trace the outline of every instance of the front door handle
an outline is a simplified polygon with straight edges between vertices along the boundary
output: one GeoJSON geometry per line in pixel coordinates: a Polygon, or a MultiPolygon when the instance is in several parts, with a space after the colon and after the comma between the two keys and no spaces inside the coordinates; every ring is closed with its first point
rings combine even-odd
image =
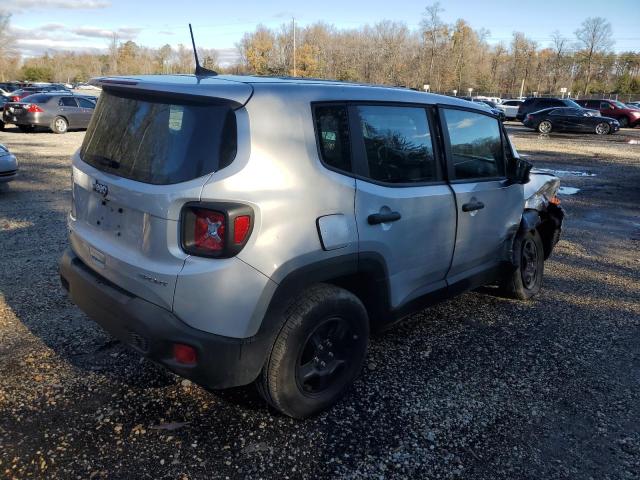
{"type": "Polygon", "coordinates": [[[377,213],[369,215],[367,219],[369,224],[372,225],[391,222],[401,219],[401,214],[398,212],[391,212],[387,213],[377,213]]]}
{"type": "Polygon", "coordinates": [[[484,208],[484,203],[479,201],[473,201],[475,202],[470,202],[462,205],[462,211],[465,212],[470,212],[482,209],[484,208]]]}

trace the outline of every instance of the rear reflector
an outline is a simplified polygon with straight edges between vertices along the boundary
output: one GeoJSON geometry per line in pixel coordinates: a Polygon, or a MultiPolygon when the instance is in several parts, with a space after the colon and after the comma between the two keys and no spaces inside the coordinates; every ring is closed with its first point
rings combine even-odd
{"type": "Polygon", "coordinates": [[[188,365],[195,365],[197,362],[197,353],[194,347],[188,345],[175,343],[173,346],[173,357],[176,362],[181,364],[188,365]]]}
{"type": "Polygon", "coordinates": [[[238,245],[244,243],[251,226],[251,217],[247,215],[242,215],[235,218],[234,223],[234,243],[238,245]]]}

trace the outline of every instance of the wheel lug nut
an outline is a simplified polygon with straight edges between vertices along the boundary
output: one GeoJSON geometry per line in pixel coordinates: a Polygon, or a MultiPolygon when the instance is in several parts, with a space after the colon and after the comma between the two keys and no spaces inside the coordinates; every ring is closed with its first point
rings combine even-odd
{"type": "Polygon", "coordinates": [[[320,362],[321,367],[326,367],[326,363],[323,361],[320,362]]]}
{"type": "Polygon", "coordinates": [[[319,363],[320,361],[319,356],[318,358],[317,356],[313,358],[313,360],[315,363],[319,363]]]}
{"type": "Polygon", "coordinates": [[[334,356],[333,352],[328,352],[328,356],[332,358],[334,357],[334,356]]]}

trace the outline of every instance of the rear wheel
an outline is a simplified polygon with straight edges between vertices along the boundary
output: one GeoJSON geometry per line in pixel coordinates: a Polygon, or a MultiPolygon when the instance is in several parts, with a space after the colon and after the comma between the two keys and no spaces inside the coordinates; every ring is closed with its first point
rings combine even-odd
{"type": "Polygon", "coordinates": [[[537,129],[540,132],[538,133],[547,134],[551,132],[553,127],[552,126],[551,122],[545,120],[541,122],[540,122],[537,129]]]}
{"type": "Polygon", "coordinates": [[[68,128],[68,124],[67,120],[63,117],[57,116],[52,122],[51,127],[50,127],[53,132],[57,134],[62,134],[67,132],[68,128]]]}
{"type": "Polygon", "coordinates": [[[527,300],[537,294],[541,289],[544,270],[544,250],[541,238],[537,230],[532,230],[518,236],[515,241],[514,248],[514,258],[517,268],[504,278],[501,283],[502,290],[509,297],[523,300],[527,300]]]}
{"type": "Polygon", "coordinates": [[[629,121],[627,117],[621,117],[617,119],[621,128],[625,128],[628,127],[629,123],[629,121]]]}
{"type": "Polygon", "coordinates": [[[595,129],[595,133],[598,135],[605,135],[609,133],[610,131],[610,125],[604,122],[601,122],[596,125],[595,129]]]}
{"type": "Polygon", "coordinates": [[[360,300],[348,291],[331,285],[319,284],[304,291],[286,311],[284,324],[275,341],[257,384],[261,396],[271,405],[286,415],[296,418],[306,418],[335,404],[359,373],[365,358],[369,333],[369,325],[366,310],[360,300]]]}

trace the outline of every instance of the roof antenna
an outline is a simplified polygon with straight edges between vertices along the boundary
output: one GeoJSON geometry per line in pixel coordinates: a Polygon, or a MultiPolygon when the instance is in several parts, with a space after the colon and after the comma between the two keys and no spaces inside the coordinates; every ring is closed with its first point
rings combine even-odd
{"type": "Polygon", "coordinates": [[[189,22],[189,28],[192,42],[195,61],[196,66],[195,71],[195,76],[214,76],[219,74],[215,71],[205,68],[200,65],[197,52],[193,33],[191,24],[189,22]]]}

